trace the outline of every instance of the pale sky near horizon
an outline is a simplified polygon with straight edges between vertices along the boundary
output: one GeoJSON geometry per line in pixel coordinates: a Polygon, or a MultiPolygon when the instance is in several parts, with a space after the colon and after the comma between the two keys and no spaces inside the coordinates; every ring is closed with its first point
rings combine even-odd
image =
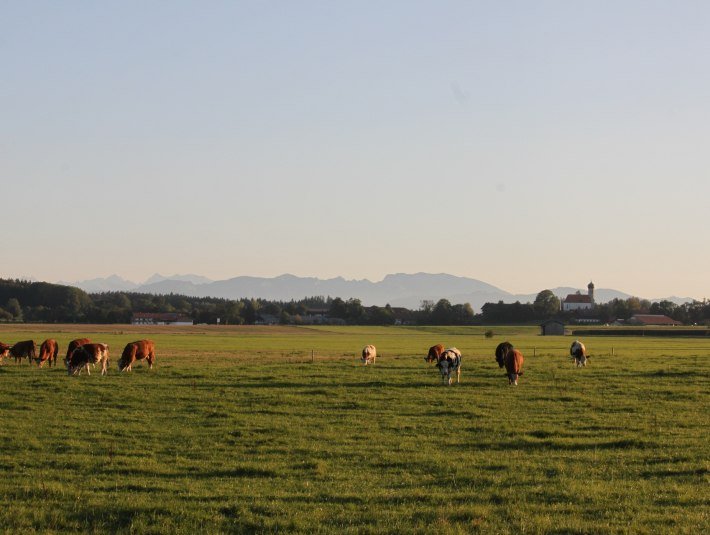
{"type": "Polygon", "coordinates": [[[117,274],[138,282],[153,274],[196,273],[213,279],[284,274],[380,280],[388,273],[442,272],[476,278],[511,292],[528,293],[558,286],[612,288],[644,297],[709,297],[708,211],[710,199],[710,3],[701,1],[368,1],[346,2],[135,1],[69,2],[0,0],[0,177],[3,207],[1,276],[73,281],[117,274]]]}

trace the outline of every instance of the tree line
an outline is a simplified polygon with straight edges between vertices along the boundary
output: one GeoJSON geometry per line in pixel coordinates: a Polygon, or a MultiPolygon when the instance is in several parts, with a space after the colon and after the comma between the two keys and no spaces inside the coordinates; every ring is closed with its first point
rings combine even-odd
{"type": "MultiPolygon", "coordinates": [[[[130,323],[133,312],[175,313],[192,318],[195,323],[240,325],[257,323],[266,318],[275,323],[288,324],[314,323],[314,316],[328,322],[356,325],[390,325],[394,324],[453,325],[532,323],[552,318],[567,322],[589,316],[588,312],[561,312],[559,299],[549,290],[540,291],[533,303],[485,303],[480,314],[475,314],[470,303],[453,304],[445,298],[437,301],[423,301],[417,310],[389,306],[364,306],[358,298],[346,299],[318,296],[285,302],[245,298],[235,300],[222,298],[196,297],[175,294],[159,295],[128,292],[106,292],[89,294],[79,288],[42,282],[33,282],[16,279],[0,279],[0,321],[51,323],[130,323]]],[[[669,301],[652,302],[633,297],[626,299],[617,299],[597,305],[591,315],[604,324],[619,319],[625,320],[636,314],[663,314],[685,324],[710,324],[710,301],[695,301],[679,305],[669,301]]]]}
{"type": "Polygon", "coordinates": [[[397,323],[416,324],[473,324],[475,317],[471,304],[453,305],[445,298],[435,304],[426,302],[422,309],[416,311],[401,307],[381,306],[364,306],[358,298],[346,299],[317,296],[287,302],[248,298],[234,299],[188,296],[176,294],[159,295],[120,291],[89,294],[78,288],[42,282],[0,279],[0,321],[43,323],[94,323],[99,324],[130,323],[134,312],[161,313],[174,313],[192,318],[195,323],[240,325],[258,323],[266,318],[271,322],[286,324],[312,323],[319,321],[358,325],[389,325],[397,323]]]}
{"type": "Polygon", "coordinates": [[[593,319],[603,324],[610,323],[619,320],[625,321],[637,314],[665,315],[686,325],[710,325],[710,300],[696,301],[679,304],[666,300],[655,302],[634,297],[624,299],[616,298],[604,303],[596,303],[592,311],[562,311],[560,300],[549,290],[542,290],[537,296],[534,303],[516,303],[508,304],[501,301],[497,303],[487,303],[482,306],[481,324],[495,324],[526,323],[553,318],[568,323],[586,319],[593,319]]]}

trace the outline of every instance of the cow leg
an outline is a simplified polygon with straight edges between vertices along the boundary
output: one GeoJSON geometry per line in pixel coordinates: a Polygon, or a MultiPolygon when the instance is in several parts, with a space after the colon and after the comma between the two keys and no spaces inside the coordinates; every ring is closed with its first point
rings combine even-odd
{"type": "Polygon", "coordinates": [[[460,382],[460,374],[461,376],[460,366],[457,370],[457,384],[461,383],[460,382]]]}

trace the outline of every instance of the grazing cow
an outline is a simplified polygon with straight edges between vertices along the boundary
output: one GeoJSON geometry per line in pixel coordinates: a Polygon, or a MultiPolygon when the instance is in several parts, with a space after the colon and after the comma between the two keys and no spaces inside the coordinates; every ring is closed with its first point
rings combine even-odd
{"type": "Polygon", "coordinates": [[[447,349],[442,352],[436,365],[440,372],[444,384],[451,385],[453,381],[452,374],[455,371],[457,375],[457,383],[460,383],[461,352],[457,348],[453,347],[447,349]]]}
{"type": "Polygon", "coordinates": [[[126,344],[118,364],[118,366],[120,371],[131,371],[133,363],[139,360],[145,359],[148,363],[151,370],[155,359],[155,345],[153,341],[149,340],[140,340],[126,344]]]}
{"type": "Polygon", "coordinates": [[[510,384],[517,386],[518,377],[523,374],[522,368],[524,360],[522,353],[516,349],[508,342],[503,342],[496,347],[495,356],[497,362],[501,368],[505,366],[510,384]]]}
{"type": "Polygon", "coordinates": [[[366,367],[370,363],[374,365],[377,356],[376,349],[374,345],[366,345],[362,351],[362,355],[361,359],[366,367]]]}
{"type": "Polygon", "coordinates": [[[587,358],[586,349],[583,343],[577,340],[572,343],[570,350],[570,354],[574,360],[577,367],[581,367],[586,366],[588,357],[587,358]]]}
{"type": "Polygon", "coordinates": [[[56,365],[56,362],[58,354],[58,345],[55,339],[48,339],[41,343],[39,354],[39,358],[37,359],[37,363],[39,367],[43,366],[44,362],[48,362],[49,366],[56,365]]]}
{"type": "Polygon", "coordinates": [[[442,354],[446,348],[441,344],[437,344],[437,345],[430,347],[427,355],[424,360],[428,363],[438,363],[442,354]]]}
{"type": "Polygon", "coordinates": [[[72,353],[79,347],[87,343],[91,343],[89,338],[78,338],[80,339],[75,339],[70,342],[68,346],[67,353],[65,359],[65,364],[68,368],[72,353]]]}
{"type": "Polygon", "coordinates": [[[9,354],[10,346],[4,343],[0,342],[0,362],[2,362],[3,358],[7,357],[9,354]]]}
{"type": "Polygon", "coordinates": [[[89,364],[101,363],[101,374],[106,375],[109,362],[109,348],[107,344],[99,343],[86,343],[76,348],[71,354],[67,369],[69,375],[79,375],[84,367],[87,371],[87,374],[90,375],[90,371],[89,364]]]}
{"type": "Polygon", "coordinates": [[[9,350],[9,354],[14,357],[16,363],[21,362],[22,358],[27,358],[29,363],[32,364],[32,361],[36,359],[36,343],[32,340],[29,340],[15,343],[9,350]]]}

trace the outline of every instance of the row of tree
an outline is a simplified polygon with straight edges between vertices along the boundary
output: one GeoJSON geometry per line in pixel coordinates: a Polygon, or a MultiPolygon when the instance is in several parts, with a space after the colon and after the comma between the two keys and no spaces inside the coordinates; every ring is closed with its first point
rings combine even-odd
{"type": "MultiPolygon", "coordinates": [[[[549,290],[540,291],[533,303],[485,303],[480,314],[475,314],[470,304],[453,304],[444,298],[437,301],[423,301],[418,310],[390,307],[364,306],[359,299],[344,299],[318,296],[286,302],[257,299],[243,299],[235,300],[205,297],[193,297],[173,294],[160,295],[126,292],[109,292],[89,294],[77,288],[47,283],[0,279],[0,321],[59,323],[130,323],[133,312],[171,312],[191,317],[197,323],[254,324],[267,317],[283,324],[312,323],[316,317],[326,321],[362,325],[388,325],[398,323],[428,325],[457,325],[529,323],[555,317],[567,322],[585,313],[560,311],[560,300],[549,290]]],[[[596,305],[592,315],[604,324],[642,313],[663,314],[686,324],[710,324],[710,301],[696,301],[679,305],[669,301],[651,302],[633,297],[626,299],[617,299],[596,305]]]]}
{"type": "Polygon", "coordinates": [[[544,290],[537,295],[534,303],[517,303],[507,304],[502,302],[494,303],[487,303],[482,306],[481,323],[490,324],[526,323],[551,318],[556,318],[566,322],[573,322],[582,318],[597,320],[601,323],[611,323],[617,320],[625,321],[637,314],[651,314],[664,315],[684,324],[710,325],[710,302],[706,300],[688,302],[679,304],[666,300],[655,302],[635,297],[624,299],[615,298],[605,303],[597,303],[591,311],[561,311],[559,299],[549,290],[544,290]]]}

